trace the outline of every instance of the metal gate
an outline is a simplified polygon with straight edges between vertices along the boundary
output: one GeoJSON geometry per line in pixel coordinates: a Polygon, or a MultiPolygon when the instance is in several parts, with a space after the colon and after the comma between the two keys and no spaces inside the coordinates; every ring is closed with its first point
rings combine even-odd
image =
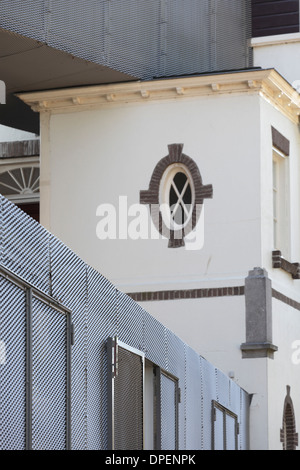
{"type": "Polygon", "coordinates": [[[6,268],[0,265],[0,290],[1,294],[0,307],[1,316],[0,329],[0,335],[2,339],[2,361],[0,365],[1,379],[0,392],[1,400],[0,411],[1,433],[1,449],[31,449],[35,450],[70,449],[70,422],[71,318],[71,311],[6,268]]]}

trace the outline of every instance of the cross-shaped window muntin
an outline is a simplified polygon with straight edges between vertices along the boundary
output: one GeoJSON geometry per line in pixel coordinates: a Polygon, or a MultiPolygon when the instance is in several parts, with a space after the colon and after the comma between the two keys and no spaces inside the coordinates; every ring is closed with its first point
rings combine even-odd
{"type": "Polygon", "coordinates": [[[162,216],[167,227],[171,230],[180,230],[187,226],[191,219],[195,201],[195,195],[193,179],[189,171],[185,165],[179,163],[175,163],[167,168],[162,177],[160,187],[160,199],[162,216]]]}

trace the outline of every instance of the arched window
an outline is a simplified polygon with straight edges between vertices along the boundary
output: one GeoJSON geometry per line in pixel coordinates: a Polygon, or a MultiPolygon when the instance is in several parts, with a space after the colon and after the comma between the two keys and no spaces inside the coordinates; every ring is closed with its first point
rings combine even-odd
{"type": "Polygon", "coordinates": [[[39,182],[40,178],[40,171],[38,165],[31,164],[19,167],[15,167],[15,165],[3,165],[0,169],[0,193],[12,202],[19,206],[21,209],[36,220],[39,221],[39,204],[40,196],[39,192],[40,186],[39,182]]]}
{"type": "Polygon", "coordinates": [[[298,445],[298,435],[296,432],[296,427],[294,411],[293,404],[292,400],[290,396],[290,386],[287,386],[287,393],[284,404],[283,419],[283,425],[280,431],[280,440],[283,446],[283,450],[295,450],[298,445]]]}

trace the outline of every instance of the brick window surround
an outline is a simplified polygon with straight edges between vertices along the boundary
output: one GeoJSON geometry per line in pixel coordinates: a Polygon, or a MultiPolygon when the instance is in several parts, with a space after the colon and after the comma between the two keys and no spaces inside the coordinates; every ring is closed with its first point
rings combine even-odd
{"type": "Polygon", "coordinates": [[[148,190],[144,190],[140,191],[140,204],[149,204],[151,215],[153,222],[160,234],[164,234],[168,233],[169,237],[169,248],[181,247],[185,245],[184,238],[189,232],[195,228],[200,216],[201,207],[205,198],[212,198],[213,194],[213,188],[211,184],[207,185],[203,185],[201,175],[197,165],[191,158],[183,153],[183,144],[172,144],[168,146],[169,154],[158,162],[152,174],[148,190]],[[188,169],[193,181],[195,196],[194,205],[191,218],[191,222],[188,228],[182,229],[180,235],[173,230],[170,230],[165,224],[159,206],[161,204],[160,197],[160,184],[163,176],[168,167],[176,163],[179,163],[188,169]]]}

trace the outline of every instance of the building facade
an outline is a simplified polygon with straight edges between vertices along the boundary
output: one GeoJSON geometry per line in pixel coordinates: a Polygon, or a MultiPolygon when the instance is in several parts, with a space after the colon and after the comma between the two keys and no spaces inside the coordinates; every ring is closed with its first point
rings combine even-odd
{"type": "MultiPolygon", "coordinates": [[[[156,69],[145,68],[145,48],[139,48],[139,61],[119,62],[118,79],[74,81],[58,81],[58,77],[47,87],[42,78],[35,90],[25,84],[16,95],[39,118],[41,146],[40,177],[40,220],[42,225],[65,243],[87,263],[106,277],[121,291],[129,295],[153,316],[252,395],[250,410],[250,449],[297,449],[300,412],[300,383],[298,377],[300,336],[300,146],[299,123],[300,37],[298,1],[250,2],[226,1],[200,2],[207,19],[198,30],[206,33],[200,38],[191,33],[203,53],[207,41],[209,53],[197,55],[193,41],[190,49],[197,60],[184,64],[175,60],[186,50],[184,46],[172,49],[170,33],[173,29],[176,8],[159,9],[160,27],[158,36],[165,47],[151,63],[156,69]],[[232,21],[235,25],[233,50],[227,43],[225,52],[220,45],[232,21]]],[[[114,35],[103,35],[103,55],[93,60],[102,66],[115,68],[114,35]]],[[[197,6],[192,2],[186,10],[185,25],[191,24],[188,15],[197,6]]],[[[86,43],[82,40],[78,57],[86,59],[86,43]]],[[[53,28],[46,46],[57,44],[53,28]]],[[[117,16],[109,16],[111,31],[120,31],[113,21],[117,16]]],[[[61,38],[59,46],[64,53],[71,51],[61,38]]],[[[110,2],[113,13],[116,2],[110,2]]],[[[32,41],[32,31],[26,30],[32,41]]]]}
{"type": "Polygon", "coordinates": [[[274,70],[253,71],[109,86],[21,95],[22,99],[40,111],[43,164],[41,168],[41,222],[90,264],[145,307],[150,313],[237,381],[246,390],[253,393],[251,423],[252,448],[281,448],[280,433],[287,384],[296,410],[298,382],[292,348],[297,344],[299,307],[299,262],[300,257],[299,234],[299,96],[295,89],[274,70]],[[182,208],[174,214],[169,232],[163,232],[168,226],[163,204],[182,208]],[[157,204],[161,211],[161,218],[155,214],[157,204]],[[197,205],[199,214],[193,212],[197,205]]]}

